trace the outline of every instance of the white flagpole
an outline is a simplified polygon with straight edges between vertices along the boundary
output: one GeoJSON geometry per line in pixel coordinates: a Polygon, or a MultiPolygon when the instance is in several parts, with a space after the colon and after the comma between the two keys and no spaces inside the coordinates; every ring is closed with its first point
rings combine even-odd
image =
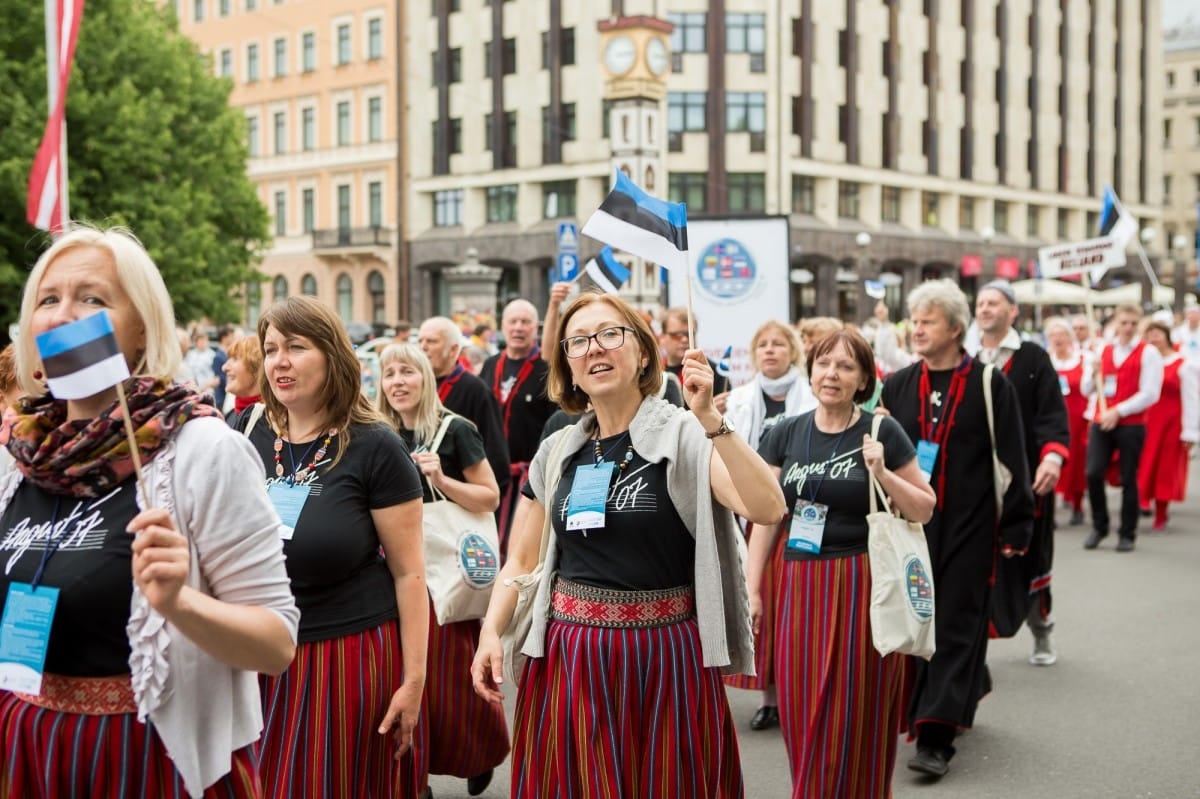
{"type": "MultiPolygon", "coordinates": [[[[1146,253],[1141,241],[1141,231],[1140,227],[1133,237],[1140,262],[1152,285],[1152,295],[1150,299],[1150,304],[1168,306],[1164,303],[1158,303],[1154,295],[1160,284],[1150,264],[1146,253]]],[[[1121,202],[1115,191],[1113,191],[1114,204],[1119,217],[1124,216],[1128,213],[1121,202]]],[[[1130,214],[1130,218],[1137,219],[1130,214]]]]}
{"type": "MultiPolygon", "coordinates": [[[[61,29],[58,18],[57,0],[44,0],[48,103],[47,111],[50,115],[57,104],[60,88],[59,84],[60,64],[60,33],[61,29]]],[[[58,196],[62,219],[62,229],[50,233],[55,236],[63,234],[68,224],[67,165],[67,150],[65,114],[60,126],[61,134],[58,176],[59,183],[58,196]]]]}

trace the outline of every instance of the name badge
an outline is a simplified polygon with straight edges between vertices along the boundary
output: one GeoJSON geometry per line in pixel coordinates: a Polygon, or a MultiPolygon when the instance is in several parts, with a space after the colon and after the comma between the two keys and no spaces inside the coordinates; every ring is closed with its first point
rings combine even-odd
{"type": "Polygon", "coordinates": [[[1070,393],[1070,388],[1069,383],[1066,377],[1062,375],[1059,375],[1059,383],[1061,392],[1063,396],[1069,396],[1071,392],[1070,393]]]}
{"type": "Polygon", "coordinates": [[[35,695],[40,694],[51,627],[59,595],[59,588],[44,586],[33,587],[23,583],[11,583],[9,589],[3,616],[0,620],[0,689],[35,695]]]}
{"type": "Polygon", "coordinates": [[[919,469],[927,482],[932,482],[932,474],[940,447],[936,443],[925,440],[919,440],[917,446],[917,458],[919,469]]]}
{"type": "Polygon", "coordinates": [[[603,461],[593,466],[581,465],[576,469],[568,501],[566,529],[570,531],[603,528],[605,521],[605,511],[611,477],[616,464],[611,462],[603,461]]]}
{"type": "Polygon", "coordinates": [[[820,552],[828,510],[828,505],[797,498],[789,530],[787,549],[815,554],[820,552]]]}
{"type": "Polygon", "coordinates": [[[283,524],[280,535],[282,540],[289,540],[293,538],[299,517],[310,493],[310,487],[306,485],[292,484],[285,481],[278,481],[268,486],[268,495],[283,524]]]}
{"type": "Polygon", "coordinates": [[[1115,376],[1109,375],[1111,376],[1105,376],[1103,387],[1104,395],[1107,399],[1115,396],[1117,392],[1117,381],[1115,376]]]}

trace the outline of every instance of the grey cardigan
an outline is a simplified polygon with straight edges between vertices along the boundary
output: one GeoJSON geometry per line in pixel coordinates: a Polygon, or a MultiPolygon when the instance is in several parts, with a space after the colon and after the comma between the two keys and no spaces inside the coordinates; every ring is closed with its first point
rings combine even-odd
{"type": "MultiPolygon", "coordinates": [[[[725,674],[754,674],[754,650],[744,569],[745,543],[731,511],[716,502],[710,489],[710,460],[713,447],[693,414],[655,397],[647,397],[642,402],[630,426],[631,439],[639,455],[651,462],[667,461],[667,489],[673,506],[696,541],[694,579],[697,612],[704,666],[721,668],[725,674]]],[[[565,463],[585,444],[595,429],[595,413],[587,412],[578,423],[558,431],[542,443],[530,466],[529,483],[536,497],[551,513],[544,493],[547,471],[553,468],[561,477],[565,463]],[[551,464],[547,462],[559,436],[567,436],[561,461],[551,464]]],[[[522,651],[531,658],[544,656],[553,567],[557,560],[557,540],[551,529],[542,579],[537,589],[530,632],[522,651]]]]}

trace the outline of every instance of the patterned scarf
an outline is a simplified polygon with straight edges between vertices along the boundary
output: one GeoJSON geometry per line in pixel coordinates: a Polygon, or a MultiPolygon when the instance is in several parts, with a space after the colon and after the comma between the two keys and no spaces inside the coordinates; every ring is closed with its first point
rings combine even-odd
{"type": "MultiPolygon", "coordinates": [[[[24,477],[48,493],[81,497],[97,497],[109,491],[134,474],[134,467],[126,437],[121,405],[116,402],[94,419],[67,421],[67,404],[48,395],[36,398],[22,398],[6,412],[0,427],[0,446],[6,446],[24,477]]],[[[166,379],[134,378],[125,383],[128,407],[142,463],[152,460],[189,419],[207,416],[222,416],[209,399],[166,379]]]]}

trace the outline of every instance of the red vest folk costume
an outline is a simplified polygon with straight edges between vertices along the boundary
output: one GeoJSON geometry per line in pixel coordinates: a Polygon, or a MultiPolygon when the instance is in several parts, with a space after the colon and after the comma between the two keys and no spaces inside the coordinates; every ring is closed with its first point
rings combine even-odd
{"type": "MultiPolygon", "coordinates": [[[[1103,393],[1105,389],[1105,384],[1110,377],[1115,376],[1116,382],[1115,395],[1105,397],[1106,406],[1111,408],[1128,399],[1138,392],[1142,361],[1142,354],[1145,347],[1145,341],[1139,341],[1130,354],[1119,367],[1114,364],[1113,344],[1106,345],[1102,353],[1100,367],[1100,378],[1097,391],[1103,393]]],[[[1144,414],[1140,412],[1120,418],[1119,425],[1144,425],[1144,414]]]]}

